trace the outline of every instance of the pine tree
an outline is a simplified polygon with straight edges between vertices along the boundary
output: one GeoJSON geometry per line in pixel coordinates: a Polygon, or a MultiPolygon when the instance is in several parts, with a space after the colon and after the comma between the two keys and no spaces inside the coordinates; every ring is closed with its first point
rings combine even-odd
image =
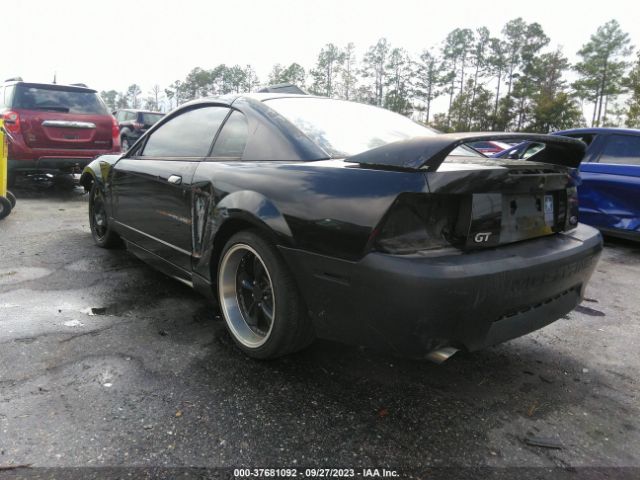
{"type": "Polygon", "coordinates": [[[364,78],[373,78],[372,93],[371,97],[375,105],[382,106],[385,96],[385,86],[387,82],[387,65],[389,53],[391,48],[388,42],[385,38],[380,38],[376,44],[370,47],[364,56],[361,74],[364,78]]]}
{"type": "Polygon", "coordinates": [[[332,97],[335,92],[337,79],[345,59],[344,54],[339,48],[332,43],[328,43],[322,48],[317,60],[316,67],[310,71],[313,82],[310,89],[312,93],[332,97]]]}
{"type": "Polygon", "coordinates": [[[581,78],[573,85],[582,97],[594,102],[594,107],[592,121],[592,126],[599,126],[606,122],[606,104],[609,97],[615,97],[623,91],[622,79],[628,64],[623,58],[632,52],[629,35],[621,30],[619,23],[615,20],[611,20],[598,28],[596,33],[592,35],[590,39],[577,53],[583,59],[574,66],[581,78]]]}
{"type": "Polygon", "coordinates": [[[626,126],[632,128],[640,128],[640,54],[638,54],[637,60],[628,76],[625,80],[625,86],[629,89],[630,97],[627,102],[628,108],[626,112],[626,126]]]}
{"type": "Polygon", "coordinates": [[[425,50],[420,56],[420,60],[417,65],[415,87],[415,97],[424,104],[424,108],[419,108],[419,110],[424,110],[425,114],[423,121],[428,124],[430,120],[431,109],[431,105],[433,101],[444,93],[443,89],[445,80],[444,73],[444,67],[441,58],[437,57],[434,52],[425,50]]]}
{"type": "Polygon", "coordinates": [[[339,90],[339,97],[349,101],[354,96],[357,89],[357,68],[355,52],[355,45],[352,43],[348,43],[342,51],[343,59],[343,64],[340,73],[340,79],[338,88],[339,90]]]}

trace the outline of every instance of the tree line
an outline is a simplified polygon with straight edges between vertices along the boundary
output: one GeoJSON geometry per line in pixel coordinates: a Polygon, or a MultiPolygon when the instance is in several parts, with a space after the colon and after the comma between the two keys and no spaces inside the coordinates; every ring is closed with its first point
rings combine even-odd
{"type": "Polygon", "coordinates": [[[452,30],[440,44],[413,56],[404,48],[394,46],[385,38],[380,39],[358,59],[353,42],[342,47],[329,43],[322,48],[314,65],[307,69],[297,63],[274,65],[265,81],[261,81],[251,65],[219,65],[212,69],[195,68],[182,80],[177,80],[162,90],[157,84],[144,96],[139,85],[133,84],[124,92],[102,91],[102,97],[111,109],[123,108],[170,109],[192,99],[208,96],[253,91],[262,85],[292,83],[314,94],[372,104],[401,113],[443,131],[469,131],[488,130],[545,132],[586,125],[640,127],[640,55],[630,62],[634,47],[615,19],[599,27],[577,53],[578,63],[571,64],[560,48],[549,49],[550,40],[539,23],[528,23],[520,17],[507,22],[495,37],[486,26],[475,29],[459,28],[452,30]],[[434,113],[434,102],[438,99],[447,109],[434,113]],[[590,118],[584,118],[583,111],[588,111],[590,118]]]}

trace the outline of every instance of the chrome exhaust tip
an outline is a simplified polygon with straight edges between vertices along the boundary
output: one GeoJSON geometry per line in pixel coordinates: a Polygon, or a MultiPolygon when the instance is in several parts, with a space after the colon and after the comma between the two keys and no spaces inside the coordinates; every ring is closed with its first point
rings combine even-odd
{"type": "Polygon", "coordinates": [[[457,352],[460,351],[456,348],[452,347],[445,347],[435,350],[434,350],[427,354],[426,358],[431,361],[437,364],[441,364],[444,362],[457,352]]]}

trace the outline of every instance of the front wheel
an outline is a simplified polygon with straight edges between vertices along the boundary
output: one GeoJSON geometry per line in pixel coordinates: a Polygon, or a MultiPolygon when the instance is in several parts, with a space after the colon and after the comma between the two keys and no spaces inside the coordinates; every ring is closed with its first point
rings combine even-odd
{"type": "Polygon", "coordinates": [[[272,243],[266,240],[255,231],[244,231],[236,234],[228,241],[221,256],[218,271],[218,297],[227,328],[236,344],[249,356],[259,359],[275,358],[302,349],[313,340],[313,331],[295,282],[287,267],[272,243]]]}
{"type": "Polygon", "coordinates": [[[108,217],[105,206],[105,200],[104,195],[100,187],[94,182],[90,190],[89,207],[89,217],[91,233],[96,244],[103,248],[112,248],[120,244],[120,238],[112,229],[109,223],[108,217]]]}

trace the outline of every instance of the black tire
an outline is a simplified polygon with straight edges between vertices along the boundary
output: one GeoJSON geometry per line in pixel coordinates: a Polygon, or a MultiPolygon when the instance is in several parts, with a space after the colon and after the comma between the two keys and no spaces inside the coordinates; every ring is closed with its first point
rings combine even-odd
{"type": "Polygon", "coordinates": [[[121,152],[124,153],[131,147],[131,143],[127,136],[126,135],[122,135],[124,136],[121,136],[121,152]]]}
{"type": "Polygon", "coordinates": [[[114,232],[109,224],[108,217],[105,209],[103,192],[95,181],[91,186],[89,201],[89,218],[91,233],[96,245],[102,248],[113,248],[119,246],[121,243],[120,237],[114,232]]]}
{"type": "Polygon", "coordinates": [[[12,192],[8,191],[6,196],[10,203],[13,211],[13,208],[14,210],[17,202],[17,200],[15,196],[12,192]]]}
{"type": "Polygon", "coordinates": [[[313,329],[293,276],[273,244],[254,230],[246,230],[233,235],[223,249],[217,271],[218,294],[221,309],[226,326],[233,340],[244,353],[253,358],[260,359],[272,359],[297,351],[309,345],[314,339],[313,329]],[[247,282],[250,285],[253,277],[253,286],[250,291],[245,290],[247,282]],[[264,268],[263,282],[256,281],[260,276],[257,272],[261,273],[264,268]],[[249,270],[253,270],[254,276],[245,276],[249,270]],[[259,300],[254,300],[254,292],[258,293],[259,300]],[[259,327],[260,320],[253,317],[262,317],[262,323],[259,327]],[[271,309],[267,306],[271,297],[271,309]],[[253,306],[254,315],[249,315],[253,306]],[[249,269],[250,261],[254,266],[249,269]],[[246,306],[253,300],[253,305],[246,306]],[[271,318],[266,312],[271,311],[271,318]],[[250,300],[248,292],[252,292],[250,300]],[[239,280],[244,276],[245,280],[239,280]]]}
{"type": "Polygon", "coordinates": [[[71,174],[57,174],[53,179],[53,183],[56,190],[64,192],[69,192],[75,190],[76,184],[71,174]]]}
{"type": "Polygon", "coordinates": [[[8,198],[0,196],[0,220],[1,220],[8,216],[11,212],[12,208],[10,200],[8,198]]]}

